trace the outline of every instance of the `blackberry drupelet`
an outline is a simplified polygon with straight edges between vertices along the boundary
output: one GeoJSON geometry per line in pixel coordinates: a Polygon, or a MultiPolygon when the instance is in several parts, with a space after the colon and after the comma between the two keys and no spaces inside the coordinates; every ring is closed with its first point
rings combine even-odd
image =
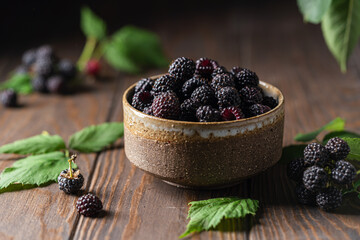
{"type": "Polygon", "coordinates": [[[59,189],[63,191],[68,194],[71,194],[76,193],[80,190],[83,185],[84,181],[84,177],[82,175],[79,170],[72,169],[73,173],[73,177],[71,178],[70,178],[68,173],[68,169],[64,170],[63,170],[58,177],[58,179],[59,189]]]}
{"type": "Polygon", "coordinates": [[[224,87],[220,89],[215,94],[218,101],[218,105],[220,109],[221,109],[232,106],[237,107],[239,107],[241,103],[241,99],[239,94],[236,88],[232,87],[224,87]]]}
{"type": "Polygon", "coordinates": [[[29,49],[31,50],[27,50],[22,56],[22,62],[26,67],[30,67],[34,62],[35,64],[36,58],[36,51],[33,49],[29,49]]]}
{"type": "Polygon", "coordinates": [[[205,78],[210,78],[215,68],[219,66],[218,65],[214,60],[207,58],[201,58],[196,61],[195,75],[196,74],[197,74],[205,78]]]}
{"type": "Polygon", "coordinates": [[[57,67],[58,67],[58,71],[60,75],[67,79],[72,79],[76,76],[77,70],[75,65],[70,61],[66,59],[61,59],[63,60],[60,60],[57,67]]]}
{"type": "Polygon", "coordinates": [[[42,93],[46,93],[48,92],[47,85],[47,81],[44,77],[40,76],[35,76],[32,80],[32,86],[35,91],[42,93]]]}
{"type": "Polygon", "coordinates": [[[194,61],[188,58],[184,57],[180,57],[180,58],[175,59],[171,64],[168,71],[170,75],[181,81],[185,81],[192,77],[195,71],[195,65],[194,61]]]}
{"type": "Polygon", "coordinates": [[[248,69],[243,68],[238,72],[235,75],[235,83],[237,88],[240,89],[246,86],[257,86],[259,83],[259,79],[255,72],[253,72],[248,69]]]}
{"type": "Polygon", "coordinates": [[[143,113],[150,115],[153,115],[152,108],[150,105],[149,107],[145,107],[143,111],[143,113]]]}
{"type": "Polygon", "coordinates": [[[211,76],[213,79],[216,75],[221,74],[229,74],[227,70],[224,66],[220,66],[216,68],[215,68],[211,76]]]}
{"type": "Polygon", "coordinates": [[[196,118],[201,122],[216,122],[221,120],[221,116],[219,110],[216,109],[211,106],[207,105],[206,106],[202,106],[197,109],[196,114],[196,118]]]}
{"type": "Polygon", "coordinates": [[[245,118],[245,116],[242,111],[239,107],[227,107],[222,110],[221,115],[222,119],[225,121],[237,120],[245,118]]]}
{"type": "Polygon", "coordinates": [[[132,103],[131,105],[135,108],[141,111],[143,111],[146,107],[150,107],[152,103],[153,99],[153,98],[152,94],[148,91],[143,91],[135,93],[132,99],[132,103]]]}
{"type": "Polygon", "coordinates": [[[297,182],[301,182],[303,177],[303,174],[306,168],[305,166],[304,159],[302,158],[298,158],[293,160],[287,165],[287,176],[291,179],[297,182]]]}
{"type": "Polygon", "coordinates": [[[173,77],[169,75],[163,75],[155,81],[152,89],[155,94],[156,95],[160,93],[166,92],[169,91],[175,91],[177,87],[177,80],[173,77]]]}
{"type": "Polygon", "coordinates": [[[178,119],[180,115],[180,105],[179,100],[175,93],[173,92],[165,92],[155,97],[153,101],[152,106],[153,115],[156,117],[164,118],[169,119],[178,119]]]}
{"type": "Polygon", "coordinates": [[[216,104],[216,99],[215,94],[211,87],[207,85],[203,85],[195,89],[191,95],[191,98],[196,102],[201,105],[208,105],[215,106],[216,104]]]}
{"type": "Polygon", "coordinates": [[[234,76],[241,71],[245,69],[238,66],[234,66],[234,68],[233,66],[230,72],[230,73],[234,75],[234,76]]]}
{"type": "Polygon", "coordinates": [[[334,161],[343,160],[346,158],[350,151],[350,148],[346,141],[338,137],[336,137],[330,139],[325,146],[325,147],[328,151],[331,159],[336,160],[334,161]]]}
{"type": "Polygon", "coordinates": [[[315,193],[311,191],[306,188],[305,187],[302,183],[298,183],[300,184],[297,184],[295,190],[295,194],[299,203],[306,205],[312,205],[312,206],[316,204],[316,195],[315,193]]]}
{"type": "Polygon", "coordinates": [[[96,196],[90,193],[86,193],[88,194],[82,196],[77,200],[76,204],[76,208],[79,213],[87,217],[92,217],[99,213],[102,210],[103,206],[101,200],[96,196]]]}
{"type": "Polygon", "coordinates": [[[276,107],[278,103],[277,104],[277,100],[276,100],[272,97],[268,96],[264,96],[263,99],[262,103],[261,104],[268,106],[272,109],[276,107]]]}
{"type": "Polygon", "coordinates": [[[324,169],[317,166],[312,166],[310,167],[304,171],[303,177],[303,181],[304,185],[308,190],[316,192],[326,187],[327,182],[328,180],[328,176],[325,170],[324,169]]]}
{"type": "Polygon", "coordinates": [[[10,89],[6,89],[8,90],[4,90],[1,94],[1,103],[6,107],[16,107],[17,105],[17,94],[14,90],[10,89]]]}
{"type": "Polygon", "coordinates": [[[254,104],[259,104],[263,101],[263,97],[262,92],[259,87],[246,86],[242,88],[241,88],[239,92],[241,96],[241,98],[245,105],[250,106],[254,104]]]}
{"type": "Polygon", "coordinates": [[[317,194],[316,198],[316,202],[318,206],[322,209],[326,211],[331,211],[341,206],[342,202],[342,194],[340,190],[334,187],[330,187],[323,190],[319,193],[317,194]]]}
{"type": "Polygon", "coordinates": [[[185,82],[182,87],[182,91],[183,97],[188,98],[189,98],[194,90],[199,87],[204,85],[208,85],[207,81],[203,78],[200,78],[195,76],[185,82]]]}
{"type": "Polygon", "coordinates": [[[259,104],[254,104],[249,107],[247,112],[250,117],[255,116],[263,114],[271,110],[271,108],[265,105],[259,104]]]}
{"type": "Polygon", "coordinates": [[[312,166],[314,165],[323,166],[327,163],[329,159],[329,155],[328,151],[325,147],[318,143],[309,143],[304,150],[304,161],[306,166],[312,166]]]}
{"type": "Polygon", "coordinates": [[[223,73],[225,74],[219,74],[215,76],[212,80],[210,84],[213,89],[215,92],[221,89],[221,88],[229,86],[230,87],[235,87],[235,83],[232,76],[229,74],[223,73]]]}
{"type": "Polygon", "coordinates": [[[149,78],[143,78],[145,79],[141,79],[136,85],[135,88],[135,92],[146,91],[151,91],[154,84],[154,81],[149,78]]]}
{"type": "Polygon", "coordinates": [[[180,120],[187,121],[196,121],[196,111],[200,106],[200,104],[192,99],[186,99],[180,106],[181,113],[180,120]]]}
{"type": "Polygon", "coordinates": [[[340,160],[335,163],[335,167],[332,171],[331,176],[335,183],[337,183],[343,185],[350,185],[354,180],[356,176],[356,170],[354,166],[350,163],[346,161],[342,160],[340,160]]]}
{"type": "Polygon", "coordinates": [[[66,93],[67,90],[66,81],[62,76],[58,75],[55,75],[51,77],[47,80],[47,88],[50,93],[54,93],[61,94],[66,93]]]}

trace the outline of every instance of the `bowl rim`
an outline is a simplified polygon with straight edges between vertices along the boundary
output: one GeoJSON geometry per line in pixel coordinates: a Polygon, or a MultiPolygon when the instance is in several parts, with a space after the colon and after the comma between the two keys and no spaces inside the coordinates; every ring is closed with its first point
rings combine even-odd
{"type": "MultiPolygon", "coordinates": [[[[209,122],[199,122],[185,121],[169,119],[161,118],[146,114],[133,107],[129,102],[127,98],[130,93],[136,86],[137,82],[129,86],[125,91],[123,95],[123,108],[127,107],[136,113],[143,117],[149,118],[154,120],[159,121],[176,124],[193,125],[221,125],[235,123],[245,122],[250,120],[254,120],[271,114],[279,110],[283,106],[284,102],[284,97],[282,92],[278,88],[271,84],[263,81],[259,81],[259,85],[263,87],[270,88],[274,91],[277,96],[278,94],[278,103],[276,107],[265,113],[253,117],[236,120],[227,121],[209,122]]],[[[153,80],[167,74],[167,73],[163,74],[159,74],[154,76],[148,77],[153,80]]]]}

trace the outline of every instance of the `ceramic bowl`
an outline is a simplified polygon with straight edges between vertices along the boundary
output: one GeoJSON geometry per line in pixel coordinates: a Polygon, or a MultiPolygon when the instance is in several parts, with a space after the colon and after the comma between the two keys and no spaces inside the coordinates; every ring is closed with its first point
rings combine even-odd
{"type": "MultiPolygon", "coordinates": [[[[170,184],[183,187],[196,188],[220,188],[235,184],[267,169],[276,163],[281,158],[284,121],[284,98],[280,90],[268,83],[260,82],[260,86],[263,90],[265,95],[273,97],[278,100],[278,106],[266,113],[255,117],[231,121],[203,123],[178,121],[159,118],[145,114],[131,106],[131,99],[134,93],[135,84],[129,87],[123,95],[125,153],[130,162],[140,169],[161,179],[170,184]]],[[[151,79],[160,77],[156,76],[151,79]]]]}

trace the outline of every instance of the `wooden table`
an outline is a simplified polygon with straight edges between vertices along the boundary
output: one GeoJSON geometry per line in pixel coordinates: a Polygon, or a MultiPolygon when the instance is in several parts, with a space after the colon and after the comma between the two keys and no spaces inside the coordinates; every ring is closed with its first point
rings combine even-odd
{"type": "MultiPolygon", "coordinates": [[[[132,166],[126,157],[121,142],[120,147],[97,154],[81,154],[78,163],[86,180],[85,189],[98,195],[103,202],[106,213],[102,218],[85,218],[77,214],[74,207],[77,197],[67,195],[58,190],[57,184],[36,189],[0,194],[0,239],[166,239],[176,239],[186,228],[187,205],[189,201],[226,196],[249,197],[260,201],[261,209],[256,218],[247,218],[243,221],[233,221],[227,232],[213,231],[190,236],[194,239],[360,239],[360,215],[359,201],[347,201],[343,207],[334,213],[326,213],[316,208],[298,205],[293,193],[294,183],[288,180],[284,166],[276,165],[268,171],[231,188],[213,191],[186,190],[170,186],[132,166]]],[[[336,62],[326,47],[319,26],[304,24],[296,7],[293,3],[285,12],[282,6],[260,9],[247,9],[227,7],[216,12],[201,13],[183,18],[169,18],[163,22],[160,17],[149,20],[145,26],[159,33],[169,57],[187,56],[195,59],[204,56],[214,58],[227,67],[238,65],[255,70],[262,80],[272,83],[282,90],[286,99],[286,116],[284,145],[292,144],[295,133],[310,131],[339,116],[347,119],[347,129],[360,132],[360,48],[356,50],[350,61],[348,73],[342,75],[336,62]]],[[[86,91],[71,96],[35,95],[20,97],[24,107],[17,109],[0,109],[0,145],[39,133],[43,130],[66,137],[86,126],[107,121],[123,121],[121,98],[126,87],[141,78],[117,73],[106,67],[104,80],[86,91]]],[[[51,42],[61,55],[75,60],[80,53],[83,39],[66,39],[55,40],[51,42]]],[[[20,61],[20,54],[10,54],[0,55],[0,79],[20,61]]],[[[14,162],[2,156],[0,163],[1,170],[14,162]]],[[[165,70],[147,72],[144,76],[160,73],[165,70]]]]}

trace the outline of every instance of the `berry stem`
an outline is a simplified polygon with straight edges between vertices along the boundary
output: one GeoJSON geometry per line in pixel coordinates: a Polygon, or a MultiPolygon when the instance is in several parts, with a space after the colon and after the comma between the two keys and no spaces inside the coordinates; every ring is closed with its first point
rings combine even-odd
{"type": "Polygon", "coordinates": [[[75,153],[74,156],[73,154],[69,160],[68,159],[69,165],[69,172],[70,178],[73,178],[72,163],[73,162],[74,162],[77,157],[77,156],[75,153]]]}
{"type": "Polygon", "coordinates": [[[82,72],[84,68],[89,59],[91,58],[94,51],[96,47],[97,43],[97,39],[92,37],[88,37],[81,55],[77,63],[78,69],[82,72]]]}

